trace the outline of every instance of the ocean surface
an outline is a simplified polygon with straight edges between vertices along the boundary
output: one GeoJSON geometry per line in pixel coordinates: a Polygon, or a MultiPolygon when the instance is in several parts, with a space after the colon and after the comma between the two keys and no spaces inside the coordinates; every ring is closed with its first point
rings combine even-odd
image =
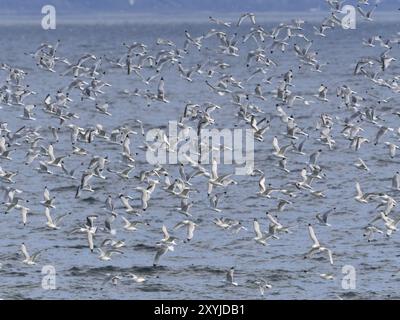
{"type": "MultiPolygon", "coordinates": [[[[399,233],[394,233],[390,238],[377,234],[376,241],[368,242],[363,235],[363,228],[376,214],[376,202],[362,204],[355,201],[355,182],[359,181],[364,192],[385,192],[400,200],[399,193],[391,191],[391,179],[400,166],[399,154],[391,159],[384,141],[399,142],[395,131],[387,133],[378,145],[364,144],[359,151],[349,150],[349,142],[341,133],[343,127],[335,117],[344,119],[353,113],[336,95],[336,87],[345,84],[365,98],[362,106],[374,106],[386,126],[398,129],[400,118],[391,113],[399,110],[400,99],[388,89],[374,85],[362,76],[353,76],[356,61],[365,56],[377,56],[385,50],[379,46],[369,48],[362,45],[362,39],[375,35],[392,39],[400,29],[400,20],[398,16],[388,21],[360,22],[355,30],[328,30],[326,39],[314,35],[312,27],[316,21],[304,24],[304,32],[313,42],[312,50],[318,51],[318,60],[327,64],[321,73],[311,71],[308,67],[300,67],[293,50],[293,43],[305,44],[303,39],[295,38],[283,54],[277,50],[269,56],[277,62],[279,66],[270,68],[266,76],[274,76],[271,84],[263,84],[266,100],[251,98],[271,119],[271,128],[265,134],[263,142],[255,141],[255,167],[265,172],[267,182],[279,187],[300,178],[300,170],[306,166],[311,153],[323,149],[318,162],[327,178],[313,182],[315,190],[323,190],[327,198],[317,198],[304,191],[299,191],[293,201],[277,218],[283,225],[292,227],[290,234],[280,234],[280,240],[272,240],[265,247],[255,243],[252,222],[256,217],[265,231],[268,225],[265,213],[276,207],[278,200],[257,197],[259,176],[233,176],[239,184],[215,191],[224,194],[219,202],[220,213],[210,210],[207,195],[207,179],[197,176],[191,183],[200,192],[191,194],[193,220],[198,224],[192,242],[180,243],[160,259],[160,266],[152,267],[156,242],[162,238],[161,228],[164,223],[172,233],[181,239],[185,239],[185,228],[172,231],[173,226],[185,217],[176,211],[181,201],[162,190],[163,179],[152,195],[148,209],[139,217],[126,215],[117,197],[119,193],[132,195],[134,206],[140,206],[140,194],[134,187],[146,185],[133,177],[143,170],[151,169],[142,150],[143,138],[140,134],[131,136],[136,165],[128,182],[107,171],[105,180],[94,178],[90,181],[96,192],[83,194],[80,199],[75,199],[75,190],[92,156],[71,155],[65,159],[66,167],[76,170],[77,181],[65,178],[57,168],[51,168],[55,175],[40,174],[34,170],[38,165],[38,159],[28,166],[23,163],[28,146],[23,140],[12,154],[13,161],[0,159],[1,168],[18,172],[13,187],[23,190],[21,197],[30,201],[26,204],[31,210],[26,227],[22,226],[19,209],[0,216],[0,298],[5,299],[338,299],[374,299],[399,298],[400,272],[399,233]],[[289,175],[278,168],[276,159],[272,155],[272,138],[277,135],[281,146],[290,142],[282,135],[287,129],[276,116],[276,101],[271,92],[277,88],[279,77],[292,68],[294,75],[292,91],[316,102],[308,106],[299,101],[286,110],[309,135],[304,146],[305,156],[288,152],[289,175]],[[89,252],[85,233],[70,234],[71,230],[85,221],[87,215],[98,214],[97,226],[101,226],[108,215],[104,209],[104,202],[110,193],[114,199],[119,215],[113,223],[116,233],[112,236],[99,231],[94,239],[97,247],[106,237],[125,241],[124,253],[113,256],[111,261],[99,261],[97,252],[89,252]],[[45,227],[44,207],[40,203],[45,185],[56,198],[52,216],[72,212],[63,219],[60,230],[50,230],[45,227]],[[330,265],[324,254],[311,259],[303,259],[312,244],[307,228],[309,223],[313,224],[317,237],[333,251],[334,264],[330,265]],[[332,151],[320,143],[316,123],[323,112],[334,117],[332,135],[337,144],[332,151]],[[217,217],[227,217],[240,220],[247,229],[235,234],[217,227],[212,221],[217,217]],[[56,271],[56,290],[42,289],[42,266],[53,265],[56,271]],[[35,266],[26,266],[18,254],[22,241],[26,244],[30,253],[43,250],[35,266]],[[343,266],[354,266],[356,273],[356,288],[348,290],[342,287],[343,266]],[[124,231],[121,216],[150,223],[134,232],[124,231]],[[329,216],[330,227],[318,225],[315,215],[334,207],[337,212],[329,216]],[[327,85],[329,102],[324,103],[313,98],[321,84],[327,85]],[[254,280],[264,279],[273,286],[262,297],[254,280]],[[236,286],[224,284],[226,272],[234,265],[236,286]],[[145,276],[147,281],[137,284],[123,276],[129,273],[145,276]],[[359,170],[352,164],[361,157],[370,168],[370,172],[359,170]],[[388,103],[376,104],[377,99],[366,94],[366,89],[382,98],[394,96],[388,103]],[[123,277],[117,285],[104,281],[109,275],[123,277]],[[333,273],[334,280],[321,279],[320,273],[333,273]]],[[[214,27],[232,33],[236,30],[210,24],[206,15],[192,23],[187,20],[130,21],[117,23],[86,22],[58,23],[56,30],[43,30],[39,24],[5,24],[0,27],[1,45],[0,62],[28,71],[25,81],[36,94],[28,97],[24,103],[35,104],[35,121],[25,121],[17,117],[23,113],[23,107],[2,105],[0,118],[13,132],[23,126],[42,127],[39,131],[45,139],[38,144],[46,147],[53,141],[56,155],[71,154],[70,130],[42,111],[44,97],[70,84],[72,77],[59,75],[67,68],[62,64],[56,64],[56,74],[39,69],[32,58],[24,53],[33,52],[41,43],[61,41],[57,54],[75,63],[84,52],[114,58],[120,57],[126,50],[122,43],[144,42],[148,47],[148,52],[155,55],[160,48],[155,44],[156,38],[167,38],[182,48],[185,38],[184,29],[196,38],[214,27]],[[49,126],[59,127],[60,141],[56,143],[49,130],[49,126]]],[[[216,102],[222,108],[213,112],[216,129],[247,128],[236,116],[239,107],[232,104],[230,95],[218,96],[204,83],[207,77],[195,73],[192,84],[179,76],[176,64],[163,70],[166,96],[170,103],[154,102],[148,107],[145,98],[125,95],[124,90],[157,90],[158,79],[146,85],[136,77],[109,65],[105,60],[101,67],[106,73],[102,78],[111,85],[99,99],[110,104],[110,117],[95,112],[94,101],[80,99],[78,90],[71,91],[70,111],[79,114],[79,118],[68,121],[85,128],[101,123],[108,133],[117,126],[126,125],[138,130],[136,119],[142,120],[145,130],[165,126],[181,116],[186,103],[216,102]]],[[[231,66],[223,71],[242,81],[246,91],[252,92],[263,75],[257,75],[247,83],[246,53],[257,48],[253,42],[239,43],[239,58],[214,53],[219,42],[212,38],[204,41],[200,51],[191,46],[181,61],[185,68],[209,60],[222,60],[231,66]]],[[[119,162],[121,146],[95,139],[91,144],[79,144],[93,154],[109,157],[108,168],[118,170],[123,168],[119,162]]],[[[400,73],[400,52],[398,44],[393,44],[391,55],[398,58],[384,74],[387,79],[400,73]]],[[[373,141],[378,128],[371,123],[363,122],[364,136],[373,141]]],[[[166,165],[172,180],[179,176],[178,165],[166,165]]],[[[235,166],[219,165],[219,173],[234,173],[235,166]]],[[[258,22],[269,31],[278,24],[265,19],[258,22]]],[[[250,29],[247,22],[237,30],[241,37],[250,29]]],[[[154,70],[144,68],[143,75],[154,75],[154,70]]],[[[6,72],[0,70],[0,82],[5,80],[6,72]]],[[[216,84],[217,75],[207,80],[216,84]]]]}

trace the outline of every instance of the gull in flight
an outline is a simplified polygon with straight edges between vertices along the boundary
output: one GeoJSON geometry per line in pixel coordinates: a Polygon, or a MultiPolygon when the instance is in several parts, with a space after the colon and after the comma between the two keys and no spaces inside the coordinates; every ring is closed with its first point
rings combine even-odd
{"type": "Polygon", "coordinates": [[[70,213],[62,215],[53,220],[50,214],[50,209],[51,208],[47,207],[45,209],[45,215],[47,219],[46,226],[51,229],[58,230],[56,229],[60,229],[59,225],[62,219],[70,213]]]}
{"type": "Polygon", "coordinates": [[[112,249],[104,251],[102,248],[98,248],[98,250],[100,254],[98,257],[99,259],[103,261],[107,261],[111,260],[111,256],[114,254],[118,253],[119,254],[123,254],[123,251],[116,249],[112,249]]]}
{"type": "Polygon", "coordinates": [[[266,289],[271,289],[272,287],[272,285],[271,284],[267,284],[269,283],[263,279],[258,279],[260,280],[256,280],[254,283],[257,285],[260,292],[261,296],[265,296],[264,295],[266,289]]]}
{"type": "Polygon", "coordinates": [[[320,224],[326,226],[331,226],[328,222],[327,224],[328,215],[333,211],[337,209],[335,208],[325,211],[323,214],[319,213],[316,216],[316,217],[320,224]]]}
{"type": "Polygon", "coordinates": [[[267,240],[271,238],[272,237],[266,234],[261,231],[260,225],[257,219],[255,217],[253,221],[253,226],[256,237],[253,238],[256,242],[265,246],[267,245],[267,240]]]}
{"type": "Polygon", "coordinates": [[[312,176],[308,176],[307,173],[307,169],[305,168],[303,168],[300,173],[300,175],[302,179],[301,181],[294,181],[294,185],[299,189],[310,190],[312,193],[313,189],[310,184],[312,182],[313,178],[312,176]]]}
{"type": "Polygon", "coordinates": [[[358,161],[354,164],[357,168],[361,170],[370,171],[370,170],[363,160],[360,158],[358,158],[358,161]]]}
{"type": "Polygon", "coordinates": [[[292,152],[297,154],[304,155],[305,155],[305,152],[303,150],[305,141],[307,140],[305,139],[297,145],[292,141],[291,144],[292,142],[292,148],[293,146],[292,152]]]}
{"type": "Polygon", "coordinates": [[[357,9],[358,11],[361,15],[362,16],[368,21],[373,21],[372,16],[373,13],[377,7],[377,5],[376,5],[369,11],[364,11],[359,4],[358,6],[357,4],[357,9]]]}
{"type": "Polygon", "coordinates": [[[218,25],[222,25],[226,27],[231,27],[231,23],[229,22],[225,22],[219,19],[214,18],[211,16],[209,16],[209,20],[212,22],[217,24],[218,25]]]}
{"type": "Polygon", "coordinates": [[[310,237],[313,242],[313,244],[311,248],[307,254],[306,253],[305,258],[311,257],[313,255],[318,252],[327,252],[329,258],[330,264],[333,264],[333,260],[332,251],[329,249],[320,245],[320,243],[317,238],[315,234],[314,230],[311,224],[308,225],[309,235],[310,237]]]}
{"type": "MultiPolygon", "coordinates": [[[[162,230],[164,237],[161,241],[163,243],[174,245],[176,245],[177,244],[175,240],[179,239],[173,236],[170,236],[166,226],[164,224],[162,227],[162,230]]],[[[171,251],[173,251],[172,249],[171,251]]]]}
{"type": "Polygon", "coordinates": [[[378,131],[376,135],[374,145],[377,145],[378,144],[381,137],[386,133],[388,132],[386,131],[392,131],[395,129],[384,126],[380,126],[378,131]]]}
{"type": "Polygon", "coordinates": [[[270,222],[269,231],[270,229],[270,234],[273,235],[277,232],[282,232],[291,233],[288,227],[284,227],[281,223],[280,224],[276,217],[273,217],[270,213],[266,212],[266,215],[270,222]]]}
{"type": "Polygon", "coordinates": [[[42,161],[39,162],[39,167],[35,169],[40,173],[43,173],[52,175],[53,173],[53,172],[49,170],[46,163],[42,161]]]}
{"type": "Polygon", "coordinates": [[[208,181],[208,192],[207,190],[208,195],[210,195],[214,186],[217,186],[226,187],[228,183],[232,183],[230,182],[237,183],[229,178],[233,175],[231,174],[227,174],[220,176],[218,176],[218,167],[217,160],[213,157],[211,171],[211,176],[208,181]]]}
{"type": "Polygon", "coordinates": [[[386,235],[389,237],[394,232],[398,230],[397,227],[400,221],[400,216],[399,216],[395,219],[390,218],[383,213],[385,212],[381,212],[380,214],[382,219],[384,222],[387,229],[386,231],[386,235]]]}
{"type": "Polygon", "coordinates": [[[374,234],[376,233],[383,234],[384,232],[380,229],[375,226],[371,225],[369,225],[365,227],[365,232],[363,234],[364,237],[367,237],[367,241],[370,242],[375,240],[374,238],[374,234]]]}
{"type": "Polygon", "coordinates": [[[121,171],[116,171],[111,169],[107,169],[108,172],[114,173],[118,176],[123,179],[128,180],[130,179],[129,175],[130,173],[133,169],[133,167],[128,167],[121,171]]]}
{"type": "Polygon", "coordinates": [[[47,208],[55,208],[54,204],[55,197],[51,198],[50,195],[50,193],[46,185],[45,188],[43,196],[45,200],[40,203],[47,208]]]}
{"type": "Polygon", "coordinates": [[[292,145],[287,145],[281,148],[279,146],[278,141],[276,135],[273,139],[273,140],[272,144],[275,151],[274,150],[273,155],[279,158],[287,158],[285,157],[285,153],[290,147],[291,149],[292,145]]]}
{"type": "Polygon", "coordinates": [[[99,113],[104,114],[110,116],[112,115],[110,114],[112,113],[108,112],[109,105],[108,103],[100,104],[96,102],[95,107],[96,109],[99,113]]]}
{"type": "Polygon", "coordinates": [[[174,245],[171,243],[162,242],[156,244],[157,251],[155,256],[154,258],[153,265],[154,267],[158,265],[159,261],[160,258],[169,251],[174,251],[174,245]]]}
{"type": "Polygon", "coordinates": [[[87,235],[87,239],[90,251],[93,252],[94,250],[94,243],[93,239],[97,231],[97,227],[94,225],[94,221],[97,219],[97,215],[88,215],[86,219],[86,223],[84,226],[73,229],[70,233],[71,234],[78,232],[86,233],[87,235]]]}
{"type": "Polygon", "coordinates": [[[40,251],[35,253],[31,256],[30,256],[24,243],[22,243],[21,246],[21,251],[24,256],[25,260],[24,258],[23,263],[27,264],[28,265],[35,265],[36,263],[36,261],[40,254],[40,251]]]}
{"type": "Polygon", "coordinates": [[[210,207],[213,211],[217,212],[221,212],[222,210],[218,208],[217,209],[218,203],[219,201],[222,195],[223,194],[216,194],[214,195],[209,197],[210,203],[210,207]]]}
{"type": "Polygon", "coordinates": [[[266,187],[265,182],[266,179],[264,174],[260,177],[259,184],[259,189],[260,189],[257,193],[257,195],[268,198],[271,198],[270,194],[273,192],[279,192],[277,191],[285,192],[285,190],[275,188],[271,187],[271,184],[268,184],[268,188],[266,187]]]}
{"type": "Polygon", "coordinates": [[[241,15],[237,23],[237,27],[238,25],[239,27],[246,18],[250,19],[251,23],[254,25],[256,24],[255,15],[254,13],[245,13],[241,15]]]}
{"type": "Polygon", "coordinates": [[[125,242],[122,240],[114,241],[116,240],[109,239],[105,239],[101,244],[101,246],[99,247],[111,246],[111,247],[116,249],[121,248],[125,246],[125,242]]]}
{"type": "Polygon", "coordinates": [[[141,196],[142,210],[145,211],[148,207],[148,202],[152,193],[155,189],[156,186],[159,182],[156,180],[151,180],[148,187],[147,188],[137,187],[136,186],[136,190],[141,191],[142,195],[141,196]]]}
{"type": "Polygon", "coordinates": [[[48,155],[50,159],[45,163],[48,165],[54,166],[56,167],[60,167],[61,169],[61,165],[65,156],[60,156],[56,158],[54,155],[54,149],[52,144],[50,144],[47,150],[48,155]]]}
{"type": "Polygon", "coordinates": [[[323,84],[321,84],[320,88],[319,86],[318,94],[313,95],[319,100],[324,102],[328,102],[327,95],[328,87],[323,84]]]}
{"type": "Polygon", "coordinates": [[[120,194],[119,197],[122,203],[125,208],[125,212],[129,214],[135,214],[139,215],[136,209],[135,209],[130,205],[129,200],[132,200],[132,197],[123,195],[124,194],[120,194]]]}
{"type": "Polygon", "coordinates": [[[178,209],[177,207],[178,212],[188,217],[191,217],[192,215],[193,214],[189,213],[190,208],[193,206],[193,202],[189,203],[187,199],[183,198],[181,200],[181,205],[178,209]]]}
{"type": "Polygon", "coordinates": [[[124,225],[123,228],[128,231],[136,231],[139,224],[144,224],[149,225],[149,224],[144,222],[138,221],[132,221],[132,222],[128,220],[128,219],[123,216],[121,216],[122,220],[124,221],[124,225]]]}
{"type": "Polygon", "coordinates": [[[188,227],[187,228],[187,239],[185,240],[189,241],[193,238],[194,234],[195,227],[198,225],[192,221],[188,220],[184,220],[175,225],[176,226],[172,229],[176,230],[184,226],[188,227]]]}
{"type": "Polygon", "coordinates": [[[400,147],[395,144],[390,142],[385,142],[385,145],[387,145],[389,149],[389,154],[392,159],[395,157],[396,153],[396,149],[400,149],[398,148],[400,147]]]}
{"type": "Polygon", "coordinates": [[[20,208],[21,212],[22,220],[24,227],[27,223],[27,216],[30,210],[29,208],[22,206],[20,208]]]}
{"type": "Polygon", "coordinates": [[[375,193],[367,193],[363,194],[363,193],[361,190],[361,188],[359,182],[356,182],[356,191],[357,193],[355,197],[353,198],[357,201],[361,203],[368,203],[368,200],[372,198],[372,197],[376,195],[375,193]]]}

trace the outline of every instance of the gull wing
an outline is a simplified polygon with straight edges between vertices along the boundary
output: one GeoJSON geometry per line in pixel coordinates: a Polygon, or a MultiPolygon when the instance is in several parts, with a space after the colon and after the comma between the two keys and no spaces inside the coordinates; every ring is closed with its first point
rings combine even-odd
{"type": "Polygon", "coordinates": [[[307,181],[308,177],[307,176],[307,171],[306,169],[302,169],[301,172],[301,177],[302,177],[304,182],[307,181]]]}
{"type": "Polygon", "coordinates": [[[242,14],[239,19],[237,23],[237,26],[240,26],[243,21],[246,17],[247,15],[246,14],[242,14]]]}
{"type": "Polygon", "coordinates": [[[278,154],[280,152],[280,150],[277,138],[275,137],[274,136],[273,141],[272,143],[273,147],[278,154]]]}
{"type": "Polygon", "coordinates": [[[327,223],[328,216],[332,211],[334,209],[330,209],[326,211],[326,212],[322,214],[322,218],[325,223],[327,223]]]}
{"type": "Polygon", "coordinates": [[[51,200],[50,199],[50,194],[48,189],[46,188],[45,188],[43,196],[44,196],[44,200],[47,201],[51,200]]]}
{"type": "Polygon", "coordinates": [[[21,250],[26,259],[30,259],[30,256],[28,252],[27,251],[25,244],[22,244],[21,246],[21,250]]]}
{"type": "Polygon", "coordinates": [[[268,214],[267,213],[267,217],[272,223],[273,224],[277,226],[281,226],[281,225],[272,215],[268,214]]]}
{"type": "Polygon", "coordinates": [[[254,219],[253,224],[254,229],[255,233],[258,238],[262,238],[262,234],[259,223],[257,219],[254,219]]]}
{"type": "Polygon", "coordinates": [[[187,235],[187,240],[191,240],[192,239],[194,235],[195,225],[195,224],[191,222],[188,224],[187,235]]]}
{"type": "Polygon", "coordinates": [[[217,179],[218,177],[217,168],[218,166],[217,161],[214,157],[212,161],[212,166],[211,171],[212,179],[217,179]]]}
{"type": "Polygon", "coordinates": [[[361,188],[359,182],[356,182],[356,185],[357,197],[363,197],[363,192],[362,194],[361,188]]]}
{"type": "Polygon", "coordinates": [[[320,246],[320,244],[315,234],[313,227],[310,224],[308,228],[309,229],[309,233],[310,237],[314,243],[315,246],[320,246]]]}
{"type": "Polygon", "coordinates": [[[125,207],[125,208],[129,210],[130,209],[132,208],[130,204],[129,203],[128,199],[123,196],[121,196],[120,199],[122,203],[125,207]]]}
{"type": "Polygon", "coordinates": [[[112,250],[108,250],[106,253],[106,255],[110,256],[114,253],[116,253],[123,254],[124,252],[120,250],[116,249],[110,249],[112,250]]]}
{"type": "Polygon", "coordinates": [[[31,260],[34,262],[37,260],[41,253],[41,251],[37,251],[39,252],[36,252],[32,255],[31,260]]]}
{"type": "Polygon", "coordinates": [[[57,225],[62,221],[65,216],[69,215],[69,213],[65,213],[67,214],[64,214],[60,216],[55,219],[55,224],[57,225]]]}
{"type": "Polygon", "coordinates": [[[53,146],[50,144],[47,150],[48,156],[49,156],[51,161],[54,161],[55,159],[53,146]]]}
{"type": "Polygon", "coordinates": [[[47,206],[45,209],[45,215],[49,224],[53,224],[53,221],[50,214],[50,210],[47,206]]]}
{"type": "Polygon", "coordinates": [[[94,246],[93,239],[93,235],[89,230],[87,233],[88,242],[90,250],[93,251],[94,246]]]}
{"type": "Polygon", "coordinates": [[[357,9],[361,15],[365,17],[366,16],[366,12],[359,6],[357,6],[357,9]]]}
{"type": "Polygon", "coordinates": [[[266,191],[265,180],[266,180],[265,175],[262,175],[259,181],[260,192],[262,192],[262,193],[266,191]]]}
{"type": "Polygon", "coordinates": [[[147,205],[147,203],[150,198],[150,192],[147,192],[147,190],[142,190],[142,194],[141,199],[144,205],[146,203],[147,205]]]}
{"type": "Polygon", "coordinates": [[[280,150],[280,151],[283,155],[288,149],[292,147],[292,146],[290,143],[289,145],[283,146],[280,150]]]}
{"type": "Polygon", "coordinates": [[[255,15],[254,14],[250,14],[250,17],[252,24],[256,25],[254,24],[256,24],[255,15]]]}
{"type": "Polygon", "coordinates": [[[186,224],[182,221],[178,223],[174,226],[173,230],[174,229],[175,230],[180,228],[186,224]]]}
{"type": "Polygon", "coordinates": [[[129,220],[123,216],[121,216],[122,220],[124,221],[126,225],[130,225],[131,224],[129,220]]]}
{"type": "Polygon", "coordinates": [[[328,254],[330,262],[330,264],[334,265],[333,264],[333,260],[332,251],[329,249],[327,249],[328,254]]]}
{"type": "Polygon", "coordinates": [[[162,227],[162,231],[164,235],[164,239],[168,239],[170,236],[168,232],[167,228],[164,224],[162,227]]]}
{"type": "Polygon", "coordinates": [[[376,5],[367,13],[368,17],[370,17],[377,7],[377,5],[376,5]]]}
{"type": "Polygon", "coordinates": [[[129,175],[129,174],[132,170],[134,168],[131,167],[129,167],[125,169],[120,173],[123,175],[129,175]]]}

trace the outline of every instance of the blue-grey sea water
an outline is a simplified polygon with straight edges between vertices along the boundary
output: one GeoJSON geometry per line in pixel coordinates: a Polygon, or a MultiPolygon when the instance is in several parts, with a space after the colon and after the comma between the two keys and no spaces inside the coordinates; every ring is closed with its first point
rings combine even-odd
{"type": "MultiPolygon", "coordinates": [[[[399,168],[399,154],[392,160],[383,141],[399,142],[394,133],[388,133],[376,147],[373,143],[365,144],[357,153],[349,148],[349,141],[341,135],[342,126],[336,122],[331,133],[337,144],[332,151],[318,141],[319,133],[315,128],[320,115],[324,113],[344,119],[352,114],[336,96],[336,88],[344,83],[366,98],[362,105],[376,107],[388,126],[398,129],[400,119],[391,113],[399,110],[399,97],[395,97],[386,104],[376,105],[376,100],[364,93],[368,89],[384,99],[395,94],[386,88],[374,86],[362,76],[353,76],[356,60],[365,56],[378,56],[384,49],[380,47],[368,48],[362,45],[362,40],[370,36],[394,37],[400,30],[400,20],[358,23],[356,30],[328,29],[326,39],[314,35],[312,27],[319,19],[304,25],[304,32],[312,41],[320,62],[328,63],[320,74],[301,67],[292,49],[293,40],[285,53],[277,51],[269,56],[278,62],[278,66],[270,68],[267,75],[273,75],[272,84],[262,84],[267,100],[252,100],[273,120],[263,142],[256,141],[255,161],[257,167],[265,172],[267,182],[277,187],[299,178],[301,169],[307,165],[309,153],[323,149],[318,161],[327,177],[314,183],[315,190],[323,190],[327,198],[317,198],[300,191],[291,206],[277,216],[282,223],[293,227],[291,234],[284,234],[264,247],[254,242],[253,219],[257,218],[264,230],[268,225],[265,212],[276,207],[277,200],[257,197],[259,176],[234,176],[238,184],[216,192],[227,191],[219,203],[220,213],[210,210],[207,195],[207,180],[201,177],[193,179],[193,184],[200,192],[191,194],[193,219],[198,224],[192,242],[180,244],[161,258],[159,267],[153,267],[154,244],[162,238],[161,228],[163,223],[176,235],[184,240],[185,230],[172,231],[172,227],[184,218],[176,209],[181,201],[157,187],[142,218],[128,217],[150,222],[134,232],[125,231],[120,216],[112,224],[118,230],[114,238],[126,242],[123,254],[113,256],[112,261],[99,261],[97,253],[90,253],[84,233],[68,234],[72,229],[85,221],[86,215],[97,214],[100,226],[108,214],[103,208],[108,193],[114,196],[118,214],[125,215],[117,197],[120,192],[134,197],[133,204],[140,205],[139,193],[134,188],[140,184],[136,178],[125,181],[106,171],[107,180],[93,179],[94,193],[74,199],[79,180],[40,174],[33,169],[39,164],[37,159],[29,166],[23,165],[27,146],[23,142],[12,155],[13,161],[0,160],[1,167],[6,170],[19,170],[13,186],[22,190],[32,212],[24,228],[18,210],[0,216],[0,280],[0,299],[313,299],[372,299],[399,298],[399,233],[389,238],[377,234],[377,241],[369,243],[363,236],[363,226],[376,215],[376,203],[361,204],[355,201],[355,181],[359,181],[364,192],[387,192],[400,201],[399,194],[390,191],[392,177],[399,168]],[[278,134],[281,146],[289,142],[282,134],[286,129],[275,115],[275,100],[270,92],[276,88],[280,76],[291,68],[294,72],[293,91],[312,101],[321,83],[329,87],[327,104],[318,101],[308,106],[298,102],[287,111],[309,135],[304,147],[305,157],[288,152],[289,175],[278,169],[272,153],[272,138],[278,134]],[[44,207],[40,203],[45,185],[56,198],[53,216],[71,212],[63,221],[60,230],[45,229],[44,207]],[[312,244],[306,227],[309,223],[313,224],[320,242],[327,244],[334,254],[334,266],[325,258],[303,259],[312,244]],[[212,221],[216,217],[228,217],[240,220],[248,230],[233,234],[214,225],[212,221]],[[43,250],[37,265],[27,267],[17,255],[22,242],[26,243],[29,251],[43,250]],[[41,287],[43,265],[53,265],[56,270],[56,290],[46,290],[41,287]],[[137,283],[124,279],[116,285],[103,283],[107,275],[124,275],[130,272],[147,277],[145,283],[137,283]],[[356,289],[347,290],[342,287],[342,268],[347,265],[355,266],[356,274],[356,289]],[[331,228],[318,225],[315,215],[333,207],[339,212],[329,217],[331,228]],[[265,278],[272,286],[262,298],[254,281],[259,278],[265,278]],[[228,286],[223,282],[227,271],[233,265],[238,286],[228,286]],[[370,167],[370,172],[358,171],[353,164],[360,157],[370,167]],[[334,280],[321,279],[319,273],[333,273],[334,280]]],[[[36,94],[27,98],[25,102],[37,105],[34,122],[27,122],[17,117],[24,109],[20,106],[1,106],[0,118],[13,132],[23,126],[39,127],[44,139],[40,144],[46,146],[54,140],[47,126],[59,127],[59,122],[41,110],[44,98],[69,84],[72,76],[59,76],[66,67],[58,63],[55,74],[39,69],[28,53],[34,51],[41,43],[61,41],[57,54],[74,62],[84,53],[117,58],[127,50],[121,43],[144,42],[153,55],[161,48],[155,44],[157,38],[171,39],[181,48],[185,40],[184,30],[198,36],[217,26],[208,24],[208,15],[193,22],[179,20],[120,23],[59,23],[56,30],[44,31],[39,24],[3,24],[0,29],[0,62],[28,71],[25,81],[36,94]]],[[[137,127],[136,119],[142,120],[145,130],[157,127],[165,127],[170,120],[178,120],[187,102],[202,103],[209,101],[221,105],[221,109],[214,112],[215,128],[236,128],[238,107],[232,104],[230,96],[218,96],[205,85],[205,75],[194,74],[192,84],[179,77],[176,65],[164,69],[166,95],[170,103],[153,102],[149,108],[144,98],[124,95],[123,90],[146,89],[157,90],[157,80],[147,86],[136,77],[105,63],[101,67],[107,72],[102,78],[113,86],[105,88],[101,100],[110,104],[111,118],[95,112],[94,103],[88,100],[81,101],[77,91],[71,92],[70,110],[81,117],[71,122],[86,128],[101,123],[108,132],[119,125],[137,127]]],[[[224,72],[242,80],[247,91],[252,92],[261,78],[260,74],[247,83],[246,53],[257,48],[253,42],[239,43],[239,57],[218,56],[213,51],[218,44],[215,39],[205,40],[200,52],[192,46],[182,60],[184,66],[219,59],[231,65],[224,72]]],[[[118,162],[121,147],[96,138],[92,144],[81,145],[95,155],[109,156],[109,167],[116,170],[122,168],[118,162]]],[[[137,147],[144,143],[141,134],[132,136],[132,150],[138,153],[133,175],[152,168],[146,161],[144,152],[137,147]]],[[[54,145],[56,155],[71,154],[70,131],[64,126],[60,126],[60,141],[54,145]]],[[[92,157],[73,156],[65,158],[67,168],[76,168],[78,178],[92,157]]],[[[363,122],[363,135],[373,141],[378,127],[363,122]]],[[[384,74],[388,77],[399,75],[399,64],[397,60],[384,74]]],[[[280,22],[263,20],[259,24],[270,30],[280,22]]],[[[234,166],[222,165],[218,168],[220,173],[233,173],[234,166]]],[[[178,176],[177,166],[167,165],[172,180],[178,176]]],[[[391,55],[400,59],[399,44],[393,44],[391,55]]],[[[95,239],[96,246],[108,236],[99,232],[95,239]]],[[[251,26],[245,23],[238,31],[242,36],[251,26]]],[[[142,74],[153,75],[153,70],[143,69],[142,74]]],[[[7,73],[0,71],[0,81],[4,81],[7,73]]]]}

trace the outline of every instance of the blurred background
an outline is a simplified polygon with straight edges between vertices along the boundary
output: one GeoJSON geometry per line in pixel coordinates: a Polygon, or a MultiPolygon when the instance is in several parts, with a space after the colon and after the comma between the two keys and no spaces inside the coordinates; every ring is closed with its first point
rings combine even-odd
{"type": "MultiPolygon", "coordinates": [[[[38,13],[43,5],[49,4],[53,5],[58,9],[60,14],[87,14],[106,13],[146,13],[177,14],[187,12],[221,12],[225,13],[230,12],[253,11],[257,12],[302,11],[327,11],[327,6],[325,0],[260,0],[204,0],[200,1],[196,0],[93,0],[32,0],[28,1],[24,0],[0,0],[1,14],[17,14],[26,15],[38,13]]],[[[380,11],[391,10],[400,8],[400,0],[385,0],[379,2],[380,11]]],[[[346,1],[346,4],[356,4],[358,1],[346,1]]],[[[371,5],[376,1],[370,0],[371,5]]]]}

